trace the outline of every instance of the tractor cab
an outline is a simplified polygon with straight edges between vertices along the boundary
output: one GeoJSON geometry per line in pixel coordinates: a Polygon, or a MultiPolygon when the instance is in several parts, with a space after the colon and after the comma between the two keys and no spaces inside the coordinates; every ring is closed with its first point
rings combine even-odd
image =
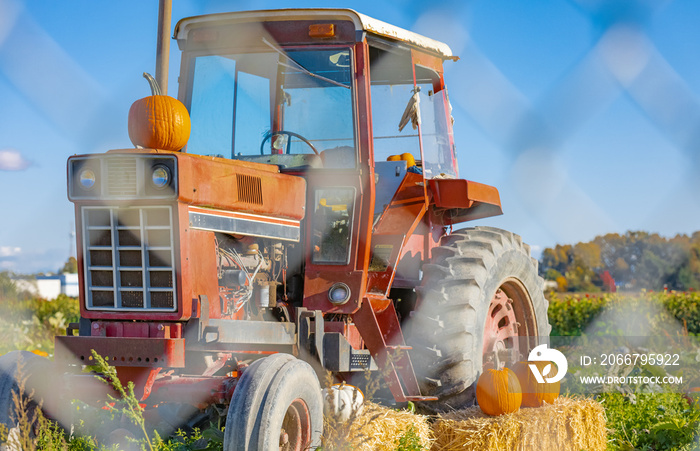
{"type": "Polygon", "coordinates": [[[457,177],[449,106],[442,76],[442,61],[453,57],[446,45],[389,25],[350,10],[305,10],[295,9],[264,12],[244,12],[185,19],[177,25],[175,33],[183,53],[179,96],[188,107],[192,121],[192,132],[186,152],[279,165],[282,171],[324,169],[365,170],[396,155],[425,171],[426,177],[457,177]]]}
{"type": "MultiPolygon", "coordinates": [[[[444,83],[442,62],[453,57],[447,45],[368,17],[351,10],[330,9],[288,10],[228,13],[184,19],[177,24],[174,34],[183,53],[179,97],[190,111],[193,130],[186,149],[188,153],[278,166],[280,172],[303,177],[307,183],[305,250],[298,265],[304,265],[304,307],[346,314],[355,313],[367,291],[386,300],[391,286],[413,287],[420,283],[419,265],[439,237],[426,232],[431,226],[423,220],[432,196],[427,180],[456,180],[457,175],[450,105],[444,83]],[[397,273],[398,260],[409,251],[413,258],[397,273]],[[409,250],[406,242],[423,221],[427,227],[415,234],[409,250]]],[[[497,191],[493,188],[487,201],[500,213],[497,191]]]]}

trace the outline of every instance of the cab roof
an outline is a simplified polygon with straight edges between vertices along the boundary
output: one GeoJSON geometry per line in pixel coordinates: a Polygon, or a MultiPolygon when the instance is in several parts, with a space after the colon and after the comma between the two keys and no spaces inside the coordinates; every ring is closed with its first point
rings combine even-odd
{"type": "Polygon", "coordinates": [[[455,59],[449,46],[446,44],[373,18],[349,9],[317,8],[296,8],[292,9],[262,10],[220,13],[183,18],[176,24],[173,37],[179,40],[187,40],[191,25],[209,22],[227,23],[236,23],[256,21],[323,20],[342,20],[354,22],[356,31],[363,31],[373,35],[407,43],[413,46],[436,53],[444,59],[455,59]]]}

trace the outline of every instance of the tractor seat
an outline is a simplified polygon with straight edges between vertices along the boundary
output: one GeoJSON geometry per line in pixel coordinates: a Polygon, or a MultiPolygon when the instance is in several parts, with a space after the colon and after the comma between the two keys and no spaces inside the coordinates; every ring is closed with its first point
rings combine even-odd
{"type": "Polygon", "coordinates": [[[324,168],[338,169],[349,168],[355,168],[355,148],[348,146],[338,146],[338,147],[326,149],[320,153],[324,168]]]}

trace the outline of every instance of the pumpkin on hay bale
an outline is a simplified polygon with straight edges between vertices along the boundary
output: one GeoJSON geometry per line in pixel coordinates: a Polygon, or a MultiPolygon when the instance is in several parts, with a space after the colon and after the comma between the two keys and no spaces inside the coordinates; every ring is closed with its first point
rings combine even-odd
{"type": "Polygon", "coordinates": [[[590,451],[602,451],[606,449],[607,441],[604,409],[599,403],[591,399],[559,397],[551,404],[546,404],[538,408],[523,408],[509,415],[488,416],[481,412],[478,406],[440,416],[433,426],[435,441],[431,451],[446,451],[471,449],[493,451],[579,451],[583,449],[590,451]]]}
{"type": "Polygon", "coordinates": [[[360,389],[352,385],[343,383],[335,384],[323,389],[322,394],[324,402],[324,417],[334,416],[340,422],[348,421],[353,416],[357,417],[362,412],[364,400],[364,395],[360,389]]]}
{"type": "Polygon", "coordinates": [[[520,383],[522,396],[522,407],[541,407],[544,403],[553,404],[560,392],[560,382],[549,383],[545,382],[541,383],[537,381],[529,366],[531,364],[535,365],[539,370],[540,374],[546,377],[548,375],[544,372],[550,364],[549,362],[539,361],[533,362],[523,361],[515,363],[512,369],[520,383]]]}
{"type": "Polygon", "coordinates": [[[397,449],[398,440],[412,429],[413,436],[418,439],[423,449],[430,449],[433,441],[431,429],[426,416],[416,414],[406,410],[395,410],[370,402],[366,401],[361,412],[353,415],[348,421],[339,421],[326,417],[324,423],[323,448],[335,450],[370,451],[393,451],[397,449]]]}
{"type": "Polygon", "coordinates": [[[521,388],[516,374],[508,368],[501,369],[503,370],[488,369],[481,374],[477,381],[476,394],[477,401],[482,411],[489,415],[495,416],[514,412],[520,408],[522,400],[521,388]]]}

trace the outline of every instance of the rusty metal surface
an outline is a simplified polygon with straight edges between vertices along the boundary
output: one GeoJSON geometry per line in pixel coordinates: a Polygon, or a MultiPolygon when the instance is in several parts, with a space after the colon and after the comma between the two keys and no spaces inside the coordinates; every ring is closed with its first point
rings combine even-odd
{"type": "Polygon", "coordinates": [[[292,323],[261,321],[233,320],[226,320],[210,319],[208,327],[210,331],[209,335],[205,334],[204,340],[208,343],[216,342],[220,343],[247,344],[252,347],[259,344],[276,345],[292,345],[296,344],[296,325],[292,323]]]}
{"type": "Polygon", "coordinates": [[[75,363],[87,365],[94,364],[91,350],[95,350],[99,355],[105,358],[110,365],[117,366],[152,367],[163,367],[180,368],[185,366],[185,340],[181,338],[177,339],[145,338],[58,336],[54,339],[56,344],[55,353],[55,360],[64,363],[75,363]]]}

